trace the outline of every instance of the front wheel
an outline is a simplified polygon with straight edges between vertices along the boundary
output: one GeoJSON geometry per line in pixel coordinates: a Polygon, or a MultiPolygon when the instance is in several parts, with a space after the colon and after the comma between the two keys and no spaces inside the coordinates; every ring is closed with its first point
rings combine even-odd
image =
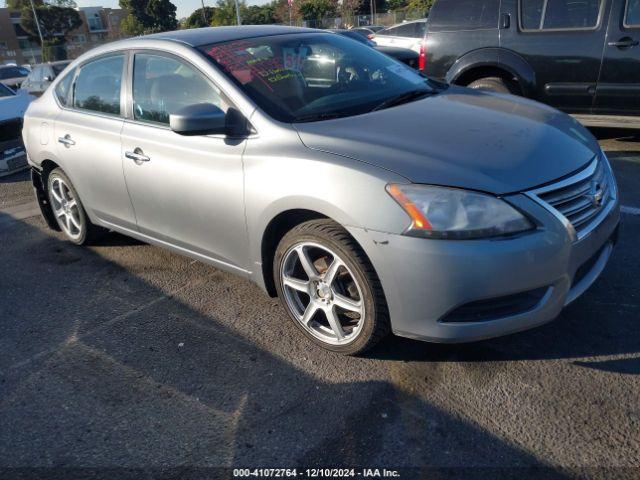
{"type": "Polygon", "coordinates": [[[389,319],[382,288],[372,265],[356,243],[342,227],[330,220],[313,220],[299,225],[285,235],[278,246],[274,260],[274,275],[279,297],[293,322],[312,341],[328,350],[351,355],[359,354],[370,348],[389,333],[389,319]]]}

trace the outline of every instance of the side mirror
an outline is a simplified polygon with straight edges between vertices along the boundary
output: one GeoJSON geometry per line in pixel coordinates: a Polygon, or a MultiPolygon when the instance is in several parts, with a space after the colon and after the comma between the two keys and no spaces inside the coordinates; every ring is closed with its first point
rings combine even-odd
{"type": "Polygon", "coordinates": [[[175,132],[182,135],[226,134],[228,132],[226,118],[226,114],[218,107],[212,104],[206,103],[200,103],[181,108],[170,115],[170,128],[175,132]]]}

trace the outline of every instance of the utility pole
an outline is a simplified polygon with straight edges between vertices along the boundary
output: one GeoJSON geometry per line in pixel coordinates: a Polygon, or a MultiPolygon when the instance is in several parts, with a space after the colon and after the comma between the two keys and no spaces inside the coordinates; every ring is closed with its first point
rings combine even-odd
{"type": "Polygon", "coordinates": [[[202,8],[202,14],[205,25],[209,25],[208,24],[205,7],[204,0],[201,0],[202,8]]]}
{"type": "Polygon", "coordinates": [[[238,26],[242,25],[241,18],[240,9],[239,0],[235,0],[236,13],[237,19],[237,24],[238,26]]]}
{"type": "Polygon", "coordinates": [[[37,29],[41,44],[41,61],[44,61],[44,42],[40,26],[39,21],[33,1],[34,0],[30,0],[30,4],[33,12],[34,18],[37,28],[37,29]]]}
{"type": "Polygon", "coordinates": [[[370,0],[370,11],[371,19],[370,23],[372,26],[375,22],[374,15],[374,1],[376,0],[370,0]]]}

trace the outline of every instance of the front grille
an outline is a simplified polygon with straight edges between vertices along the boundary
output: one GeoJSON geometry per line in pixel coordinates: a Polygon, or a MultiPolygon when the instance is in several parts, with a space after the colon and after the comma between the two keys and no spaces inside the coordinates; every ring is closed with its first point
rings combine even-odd
{"type": "Polygon", "coordinates": [[[569,221],[579,237],[591,228],[591,223],[607,206],[613,197],[613,180],[604,159],[598,158],[586,169],[571,178],[534,192],[537,197],[569,221]]]}
{"type": "Polygon", "coordinates": [[[12,141],[21,138],[22,124],[22,118],[16,118],[6,121],[0,122],[0,142],[12,141]]]}

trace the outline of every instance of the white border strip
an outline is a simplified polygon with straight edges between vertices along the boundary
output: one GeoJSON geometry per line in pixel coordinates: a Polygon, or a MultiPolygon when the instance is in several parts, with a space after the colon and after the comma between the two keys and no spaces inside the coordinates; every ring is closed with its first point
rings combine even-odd
{"type": "Polygon", "coordinates": [[[640,208],[633,207],[622,205],[621,208],[621,212],[625,214],[634,215],[636,215],[640,216],[640,208]]]}

